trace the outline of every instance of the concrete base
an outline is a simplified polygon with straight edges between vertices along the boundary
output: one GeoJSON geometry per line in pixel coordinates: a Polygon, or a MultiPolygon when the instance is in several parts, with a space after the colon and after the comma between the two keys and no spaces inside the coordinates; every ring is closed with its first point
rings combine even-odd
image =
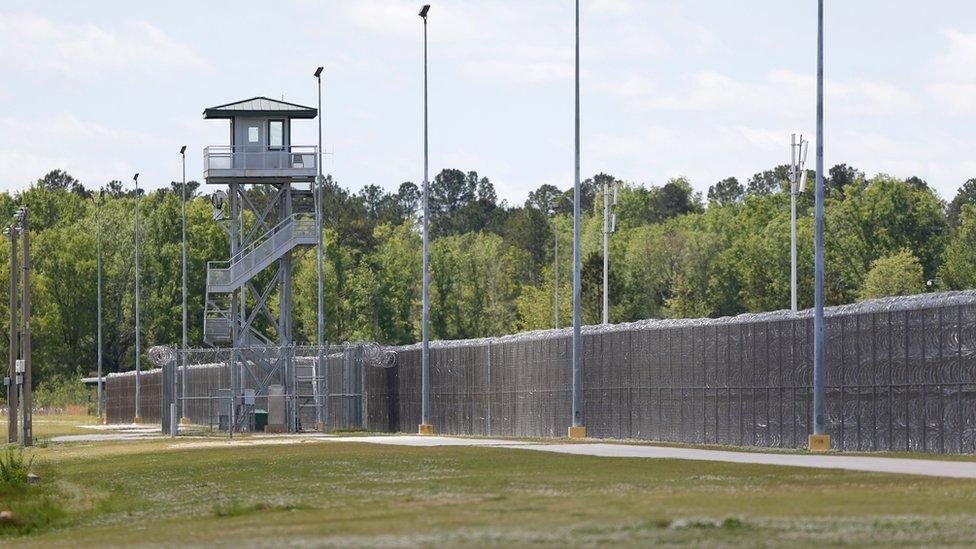
{"type": "Polygon", "coordinates": [[[830,435],[809,435],[808,440],[809,450],[813,452],[825,452],[831,450],[831,439],[830,435]]]}
{"type": "Polygon", "coordinates": [[[286,425],[270,425],[270,424],[265,427],[265,433],[269,433],[278,434],[287,432],[286,425]]]}
{"type": "Polygon", "coordinates": [[[587,437],[586,426],[572,426],[568,428],[568,437],[572,439],[582,439],[587,437]]]}
{"type": "Polygon", "coordinates": [[[315,430],[321,432],[326,432],[327,428],[327,426],[325,422],[316,422],[315,425],[315,430]]]}
{"type": "Polygon", "coordinates": [[[144,424],[143,420],[141,416],[135,416],[133,419],[133,423],[137,425],[141,425],[144,424]]]}
{"type": "Polygon", "coordinates": [[[418,434],[426,436],[434,435],[434,430],[433,425],[429,424],[419,424],[418,434]]]}

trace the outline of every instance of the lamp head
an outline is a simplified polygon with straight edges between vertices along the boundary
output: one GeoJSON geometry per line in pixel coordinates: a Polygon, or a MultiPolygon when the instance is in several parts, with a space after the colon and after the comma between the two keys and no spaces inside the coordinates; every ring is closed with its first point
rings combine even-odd
{"type": "Polygon", "coordinates": [[[420,17],[425,19],[426,20],[428,12],[430,8],[430,4],[424,4],[419,13],[420,17]]]}
{"type": "Polygon", "coordinates": [[[323,73],[324,67],[320,66],[315,70],[314,75],[316,78],[320,78],[322,71],[323,73]]]}
{"type": "Polygon", "coordinates": [[[182,145],[184,146],[181,146],[180,153],[181,155],[185,155],[186,145],[182,145]]]}
{"type": "Polygon", "coordinates": [[[139,173],[135,173],[133,177],[133,180],[137,185],[138,181],[139,173]]]}
{"type": "Polygon", "coordinates": [[[226,193],[222,190],[216,190],[211,196],[211,201],[213,208],[213,220],[223,220],[223,209],[226,197],[226,193]]]}

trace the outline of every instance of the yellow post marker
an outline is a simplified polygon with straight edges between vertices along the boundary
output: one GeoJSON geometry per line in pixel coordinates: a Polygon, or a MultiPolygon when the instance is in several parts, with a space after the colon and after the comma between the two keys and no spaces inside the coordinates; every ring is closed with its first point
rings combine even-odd
{"type": "Polygon", "coordinates": [[[135,416],[133,419],[133,423],[137,425],[141,425],[144,423],[142,417],[140,416],[135,416]]]}
{"type": "Polygon", "coordinates": [[[831,450],[831,439],[830,435],[809,435],[808,439],[809,449],[812,452],[825,452],[831,450]]]}
{"type": "Polygon", "coordinates": [[[430,436],[434,434],[434,429],[432,424],[420,424],[419,427],[418,434],[424,436],[430,436]]]}
{"type": "Polygon", "coordinates": [[[182,425],[191,425],[191,420],[187,417],[185,416],[180,418],[179,424],[182,425]]]}
{"type": "Polygon", "coordinates": [[[585,426],[570,426],[568,429],[568,437],[572,439],[583,439],[587,437],[586,428],[585,426]]]}
{"type": "Polygon", "coordinates": [[[315,424],[315,430],[321,432],[325,432],[327,428],[326,423],[323,421],[317,421],[315,424]]]}

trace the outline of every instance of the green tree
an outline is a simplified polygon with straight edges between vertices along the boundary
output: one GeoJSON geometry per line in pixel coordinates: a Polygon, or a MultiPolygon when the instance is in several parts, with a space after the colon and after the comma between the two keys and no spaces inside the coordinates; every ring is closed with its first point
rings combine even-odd
{"type": "Polygon", "coordinates": [[[961,209],[958,228],[945,251],[943,263],[939,270],[939,278],[942,286],[948,289],[955,290],[972,289],[976,288],[976,205],[964,204],[961,209]]]}
{"type": "Polygon", "coordinates": [[[925,282],[922,271],[922,266],[917,257],[909,250],[906,249],[873,261],[860,292],[860,299],[867,299],[923,293],[925,289],[925,282]]]}
{"type": "Polygon", "coordinates": [[[707,194],[709,205],[723,206],[739,202],[745,194],[745,189],[736,177],[728,177],[718,182],[709,188],[707,194]]]}
{"type": "Polygon", "coordinates": [[[948,222],[951,227],[957,227],[960,222],[960,218],[963,208],[967,205],[972,205],[976,206],[976,177],[966,181],[963,186],[959,188],[956,195],[949,204],[947,210],[947,214],[948,222]]]}

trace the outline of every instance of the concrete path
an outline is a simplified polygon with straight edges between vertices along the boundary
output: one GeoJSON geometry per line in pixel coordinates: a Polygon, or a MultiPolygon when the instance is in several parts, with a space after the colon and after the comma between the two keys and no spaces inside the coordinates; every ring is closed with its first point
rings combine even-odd
{"type": "Polygon", "coordinates": [[[95,424],[91,425],[83,425],[84,428],[103,432],[98,434],[63,435],[52,437],[51,442],[84,442],[117,441],[136,440],[161,437],[161,428],[157,425],[127,424],[104,425],[95,424]]]}
{"type": "MultiPolygon", "coordinates": [[[[814,468],[917,475],[937,477],[976,479],[976,461],[950,461],[931,459],[913,459],[864,456],[770,453],[697,449],[676,447],[600,442],[587,443],[533,442],[499,439],[406,435],[341,436],[304,433],[289,435],[254,435],[233,439],[200,439],[193,437],[182,438],[171,448],[186,449],[210,447],[327,442],[347,442],[421,447],[456,446],[514,449],[589,456],[660,459],[675,459],[814,468]]],[[[90,426],[94,430],[109,431],[103,434],[72,435],[53,437],[53,442],[89,442],[163,438],[158,426],[130,425],[116,426],[90,426]]]]}
{"type": "Polygon", "coordinates": [[[494,447],[590,456],[689,460],[846,470],[868,472],[906,474],[941,477],[976,479],[976,462],[834,455],[738,452],[734,451],[711,450],[658,446],[605,443],[539,443],[504,440],[455,438],[449,437],[423,437],[415,435],[391,436],[331,437],[325,440],[332,442],[353,442],[415,446],[459,446],[494,447]]]}

